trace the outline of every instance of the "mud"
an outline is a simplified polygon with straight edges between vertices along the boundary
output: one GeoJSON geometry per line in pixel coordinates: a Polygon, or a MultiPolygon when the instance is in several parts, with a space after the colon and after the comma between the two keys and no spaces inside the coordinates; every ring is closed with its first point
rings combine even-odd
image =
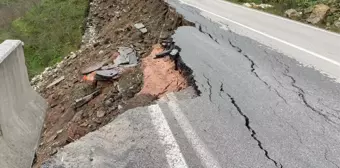
{"type": "Polygon", "coordinates": [[[121,1],[111,0],[93,0],[91,4],[90,14],[91,16],[88,20],[91,24],[91,35],[96,37],[85,37],[92,40],[87,39],[79,51],[67,57],[55,67],[50,69],[42,75],[34,83],[36,89],[48,100],[49,105],[40,144],[36,154],[36,161],[33,167],[39,167],[43,161],[58,152],[58,149],[105,125],[112,120],[119,114],[129,109],[140,106],[145,106],[152,103],[160,96],[169,91],[178,91],[190,85],[190,77],[181,77],[184,75],[189,75],[186,70],[179,72],[174,72],[172,60],[154,60],[147,56],[151,53],[153,45],[159,42],[160,37],[164,38],[170,36],[177,27],[184,25],[192,25],[186,21],[171,8],[161,0],[125,0],[121,1]],[[143,65],[130,68],[125,68],[118,79],[108,82],[99,82],[96,86],[83,82],[81,72],[84,68],[105,60],[112,62],[116,56],[117,47],[133,47],[138,53],[143,65]],[[96,90],[100,90],[100,94],[84,105],[78,108],[74,107],[74,100],[85,96],[96,90]],[[156,71],[151,68],[155,63],[161,71],[157,80],[147,80],[154,77],[152,72],[156,71]],[[148,32],[144,34],[133,26],[135,23],[143,23],[146,27],[148,32]],[[58,84],[47,89],[46,86],[63,75],[66,78],[58,84]],[[163,81],[162,87],[158,87],[153,83],[167,75],[168,80],[163,81]],[[157,87],[158,92],[152,91],[157,87]],[[146,72],[147,78],[142,74],[146,72]],[[162,69],[163,65],[166,69],[162,69]]]}

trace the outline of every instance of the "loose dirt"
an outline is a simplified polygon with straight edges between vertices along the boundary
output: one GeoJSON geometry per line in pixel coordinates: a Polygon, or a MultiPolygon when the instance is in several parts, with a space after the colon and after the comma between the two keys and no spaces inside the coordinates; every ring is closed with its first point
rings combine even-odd
{"type": "Polygon", "coordinates": [[[166,93],[172,91],[178,91],[188,86],[192,80],[189,76],[191,72],[186,69],[179,71],[174,71],[174,63],[166,58],[154,60],[152,55],[162,50],[159,48],[154,48],[153,53],[151,53],[153,45],[158,43],[160,37],[166,37],[172,34],[177,27],[184,25],[191,25],[166,4],[161,0],[92,0],[90,22],[96,26],[96,32],[91,34],[97,34],[93,43],[83,45],[82,49],[75,54],[65,59],[63,63],[58,64],[58,69],[50,73],[42,75],[43,79],[37,89],[46,100],[47,98],[49,106],[46,117],[41,139],[41,143],[37,151],[35,163],[32,167],[39,167],[47,159],[61,148],[85,135],[89,132],[96,130],[111,121],[119,114],[129,109],[140,106],[145,106],[150,104],[156,99],[166,93]],[[137,52],[143,65],[123,69],[118,79],[108,82],[99,82],[96,86],[83,82],[81,72],[87,67],[106,60],[111,63],[117,55],[117,47],[133,47],[137,52]],[[75,108],[74,101],[91,93],[100,89],[100,94],[81,107],[75,108]],[[143,23],[148,31],[145,35],[133,26],[135,23],[143,23]],[[62,76],[66,78],[58,84],[47,89],[46,86],[62,76]]]}
{"type": "Polygon", "coordinates": [[[175,63],[167,57],[168,58],[162,59],[154,59],[155,55],[163,51],[162,47],[159,45],[155,45],[153,50],[149,56],[142,59],[142,65],[144,77],[144,84],[140,94],[150,94],[159,97],[169,92],[174,92],[179,91],[189,86],[188,85],[186,78],[182,75],[180,71],[175,71],[175,63]]]}

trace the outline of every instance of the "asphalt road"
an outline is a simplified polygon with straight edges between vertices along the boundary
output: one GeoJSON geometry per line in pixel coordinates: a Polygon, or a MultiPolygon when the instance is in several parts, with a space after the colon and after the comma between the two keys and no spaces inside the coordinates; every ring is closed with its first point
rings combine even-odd
{"type": "MultiPolygon", "coordinates": [[[[267,46],[261,39],[265,41],[264,36],[257,41],[255,35],[241,36],[250,32],[240,28],[236,30],[236,26],[225,22],[216,22],[216,18],[211,18],[198,9],[175,1],[168,1],[172,6],[187,19],[195,23],[196,27],[180,27],[176,32],[173,37],[177,45],[181,47],[181,57],[184,63],[192,69],[196,84],[201,93],[200,97],[192,97],[193,90],[187,90],[177,93],[167,94],[168,98],[148,107],[132,109],[117,117],[113,122],[73,143],[68,145],[59,151],[52,159],[45,163],[43,167],[136,167],[157,168],[161,167],[178,168],[280,168],[340,168],[340,133],[339,129],[340,117],[340,84],[313,68],[302,65],[292,56],[276,51],[280,45],[267,46]]],[[[296,23],[296,27],[330,35],[323,31],[296,23]]],[[[211,1],[211,5],[218,4],[223,2],[211,1]]],[[[301,58],[312,58],[305,53],[301,58]]],[[[208,8],[210,4],[206,3],[203,7],[208,8]]],[[[335,64],[323,62],[330,66],[335,64]]],[[[201,3],[206,1],[191,1],[201,3]]]]}
{"type": "Polygon", "coordinates": [[[199,13],[209,19],[222,25],[228,25],[232,31],[251,38],[265,45],[275,49],[284,54],[297,60],[305,65],[313,66],[317,69],[331,76],[340,79],[340,56],[339,52],[340,42],[340,35],[304,24],[255,10],[221,0],[181,0],[182,5],[188,5],[197,9],[199,9],[199,13]]]}
{"type": "MultiPolygon", "coordinates": [[[[209,115],[216,120],[210,120],[210,127],[216,128],[210,130],[211,135],[204,138],[207,146],[217,145],[215,139],[217,138],[220,148],[211,149],[221,164],[225,162],[224,157],[231,164],[225,167],[317,167],[340,167],[340,134],[339,130],[340,116],[340,84],[313,68],[304,66],[291,57],[301,57],[278,52],[276,48],[285,44],[269,46],[248,36],[243,36],[234,31],[233,25],[226,22],[216,22],[216,18],[211,18],[199,9],[170,0],[171,5],[188,20],[196,24],[196,27],[182,27],[177,30],[174,38],[177,44],[182,48],[181,55],[182,59],[193,71],[197,85],[206,101],[215,105],[217,112],[206,110],[192,110],[193,115],[188,117],[194,129],[199,132],[207,128],[202,128],[199,123],[203,123],[209,115]],[[222,150],[224,146],[238,147],[240,153],[222,150]],[[216,133],[217,128],[225,128],[223,133],[220,129],[216,133]],[[227,129],[225,125],[229,125],[233,129],[227,129]],[[236,126],[242,123],[242,127],[236,126]]],[[[270,20],[264,20],[270,16],[257,18],[263,22],[253,26],[265,28],[261,31],[273,32],[291,43],[322,54],[326,57],[334,60],[338,59],[336,53],[340,36],[282,19],[274,19],[274,24],[270,24],[270,20]],[[287,28],[278,28],[278,24],[288,26],[287,28]],[[308,37],[319,39],[315,41],[304,38],[308,37]],[[296,27],[299,31],[290,29],[296,27]],[[281,34],[284,30],[286,34],[281,34]],[[324,40],[329,42],[324,44],[324,40]]],[[[220,12],[219,15],[233,15],[233,19],[237,20],[239,16],[226,2],[214,1],[197,0],[199,1],[187,1],[213,12],[220,12]]],[[[264,14],[253,12],[249,14],[250,10],[240,8],[249,21],[264,14]]],[[[313,65],[337,66],[330,62],[319,60],[313,65]]],[[[187,107],[193,109],[205,106],[203,102],[187,107]]],[[[300,58],[308,60],[314,55],[306,53],[300,58]]],[[[292,46],[281,47],[285,49],[294,50],[292,46]]],[[[252,26],[250,22],[248,26],[252,26]]]]}

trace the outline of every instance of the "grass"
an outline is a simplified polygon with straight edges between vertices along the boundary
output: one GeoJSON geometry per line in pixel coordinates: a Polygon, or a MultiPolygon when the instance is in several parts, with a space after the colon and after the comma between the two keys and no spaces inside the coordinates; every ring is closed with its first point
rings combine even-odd
{"type": "MultiPolygon", "coordinates": [[[[24,16],[15,20],[6,28],[0,29],[0,40],[1,42],[6,39],[21,39],[25,44],[24,48],[25,52],[26,63],[28,68],[29,76],[31,77],[43,71],[45,67],[50,66],[61,60],[66,55],[71,51],[76,50],[79,46],[81,42],[82,32],[83,34],[84,18],[86,17],[89,3],[89,0],[42,0],[39,4],[30,9],[24,16]]],[[[0,0],[0,2],[7,1],[5,0],[0,0]]]]}
{"type": "MultiPolygon", "coordinates": [[[[333,13],[332,15],[328,15],[327,19],[326,20],[327,22],[332,23],[337,19],[340,17],[340,0],[227,0],[238,4],[249,3],[253,2],[257,4],[265,3],[266,4],[270,4],[274,7],[272,8],[262,9],[258,9],[275,15],[283,16],[286,10],[291,9],[296,9],[299,11],[303,11],[303,10],[308,8],[312,8],[314,5],[323,3],[337,9],[337,12],[333,13]]],[[[328,26],[327,26],[325,21],[315,25],[313,26],[315,26],[328,29],[328,30],[340,33],[340,28],[335,27],[334,25],[328,26]]],[[[302,17],[297,19],[297,21],[303,22],[307,24],[306,19],[308,18],[309,14],[307,14],[302,16],[302,17]]]]}

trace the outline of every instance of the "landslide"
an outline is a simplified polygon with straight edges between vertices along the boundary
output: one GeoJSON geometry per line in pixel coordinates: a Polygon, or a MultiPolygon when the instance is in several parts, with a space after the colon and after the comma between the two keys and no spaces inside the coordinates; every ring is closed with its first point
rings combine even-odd
{"type": "Polygon", "coordinates": [[[192,84],[192,80],[188,69],[183,69],[179,71],[173,71],[174,63],[167,59],[154,61],[150,58],[153,45],[159,43],[161,37],[169,37],[177,27],[192,24],[186,21],[162,0],[93,0],[91,3],[86,33],[83,38],[84,42],[80,50],[68,56],[60,63],[53,67],[46,69],[44,73],[34,78],[32,82],[37,91],[48,100],[49,107],[47,113],[39,147],[36,153],[36,158],[33,167],[40,167],[43,162],[51,156],[58,152],[58,149],[80,138],[89,132],[94,131],[111,121],[118,115],[131,108],[148,105],[166,92],[178,91],[192,84]],[[106,60],[113,61],[116,57],[118,47],[131,47],[136,50],[140,59],[139,64],[135,67],[125,68],[116,80],[109,82],[100,82],[95,86],[82,81],[81,71],[87,67],[106,60]],[[74,108],[74,103],[76,99],[83,97],[91,93],[96,90],[100,90],[100,94],[92,99],[86,104],[78,108],[74,108]],[[133,26],[137,23],[143,23],[147,29],[147,33],[143,33],[133,26]],[[157,73],[158,77],[152,77],[153,73],[157,69],[147,68],[151,66],[162,68],[164,64],[167,69],[157,73]],[[47,88],[47,86],[60,77],[65,77],[61,82],[51,87],[47,88]],[[159,86],[157,79],[165,79],[164,86],[159,86]],[[153,91],[152,87],[156,85],[160,92],[153,91]],[[143,88],[143,92],[140,92],[146,82],[150,88],[143,88]],[[142,73],[148,71],[147,77],[142,73]],[[144,81],[149,79],[150,77],[151,81],[144,81]]]}

